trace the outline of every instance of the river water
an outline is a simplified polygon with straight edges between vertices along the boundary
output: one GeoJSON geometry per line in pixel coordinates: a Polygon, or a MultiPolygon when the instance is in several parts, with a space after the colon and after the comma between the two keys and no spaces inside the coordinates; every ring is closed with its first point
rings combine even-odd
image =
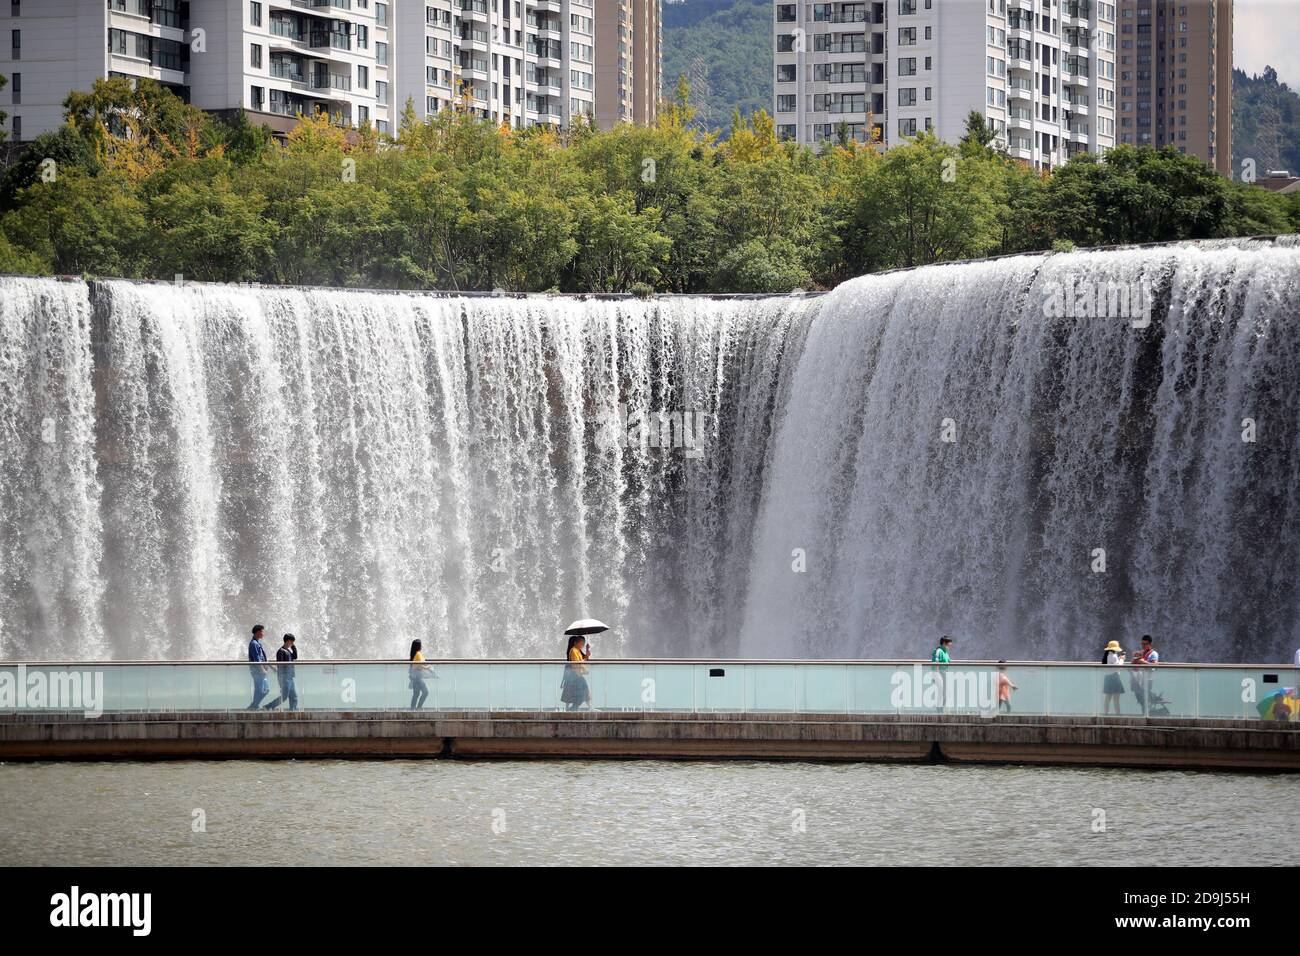
{"type": "Polygon", "coordinates": [[[1056,768],[787,764],[739,762],[485,762],[438,760],[0,764],[0,861],[12,865],[652,865],[695,864],[734,865],[1249,865],[1273,860],[1300,837],[1293,778],[1287,776],[1056,768]]]}

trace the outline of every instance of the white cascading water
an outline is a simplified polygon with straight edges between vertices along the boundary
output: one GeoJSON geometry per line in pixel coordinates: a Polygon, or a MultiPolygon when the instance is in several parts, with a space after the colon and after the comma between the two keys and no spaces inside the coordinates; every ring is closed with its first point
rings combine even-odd
{"type": "Polygon", "coordinates": [[[863,277],[818,298],[619,300],[485,297],[0,278],[0,659],[239,657],[252,622],[297,634],[308,657],[401,657],[415,636],[440,657],[556,657],[568,619],[597,615],[612,625],[599,655],[883,657],[925,654],[939,632],[954,634],[961,657],[1094,658],[1103,641],[1151,630],[1171,660],[1278,660],[1300,637],[1300,247],[1277,242],[1030,256],[863,277]],[[1151,319],[1049,314],[1050,291],[1112,285],[1152,290],[1151,319]]]}

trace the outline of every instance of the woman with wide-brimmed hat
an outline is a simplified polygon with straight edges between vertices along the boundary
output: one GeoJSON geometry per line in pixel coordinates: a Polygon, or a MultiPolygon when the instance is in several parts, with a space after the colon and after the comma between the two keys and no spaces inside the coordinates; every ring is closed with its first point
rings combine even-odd
{"type": "MultiPolygon", "coordinates": [[[[1113,703],[1115,715],[1120,715],[1120,700],[1124,692],[1120,672],[1116,670],[1105,675],[1103,682],[1104,713],[1109,715],[1113,703]]],[[[1116,665],[1123,664],[1125,659],[1123,650],[1117,640],[1111,640],[1105,647],[1101,663],[1105,665],[1116,665]]]]}

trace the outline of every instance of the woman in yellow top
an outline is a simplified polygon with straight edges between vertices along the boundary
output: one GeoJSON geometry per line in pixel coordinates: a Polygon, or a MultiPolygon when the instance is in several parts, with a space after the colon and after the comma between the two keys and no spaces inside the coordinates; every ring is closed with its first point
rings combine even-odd
{"type": "Polygon", "coordinates": [[[422,642],[418,638],[412,642],[410,653],[409,684],[412,691],[411,709],[421,709],[428,695],[428,689],[425,679],[425,675],[431,668],[425,661],[422,651],[422,642]]]}
{"type": "Polygon", "coordinates": [[[585,637],[581,635],[574,635],[569,637],[566,653],[566,662],[561,688],[561,701],[566,704],[568,710],[575,710],[585,704],[589,706],[591,698],[590,690],[586,675],[589,669],[586,663],[591,653],[589,645],[585,637]]]}

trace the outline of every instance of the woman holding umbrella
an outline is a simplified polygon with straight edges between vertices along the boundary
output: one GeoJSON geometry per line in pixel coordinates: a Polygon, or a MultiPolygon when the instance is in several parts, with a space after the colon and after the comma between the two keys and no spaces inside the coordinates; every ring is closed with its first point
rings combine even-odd
{"type": "Polygon", "coordinates": [[[587,662],[591,655],[591,649],[586,636],[608,630],[607,626],[593,619],[584,619],[573,622],[565,631],[568,641],[566,651],[566,663],[561,685],[561,702],[565,704],[568,710],[575,710],[586,704],[590,709],[591,693],[587,677],[589,669],[587,662]]]}

